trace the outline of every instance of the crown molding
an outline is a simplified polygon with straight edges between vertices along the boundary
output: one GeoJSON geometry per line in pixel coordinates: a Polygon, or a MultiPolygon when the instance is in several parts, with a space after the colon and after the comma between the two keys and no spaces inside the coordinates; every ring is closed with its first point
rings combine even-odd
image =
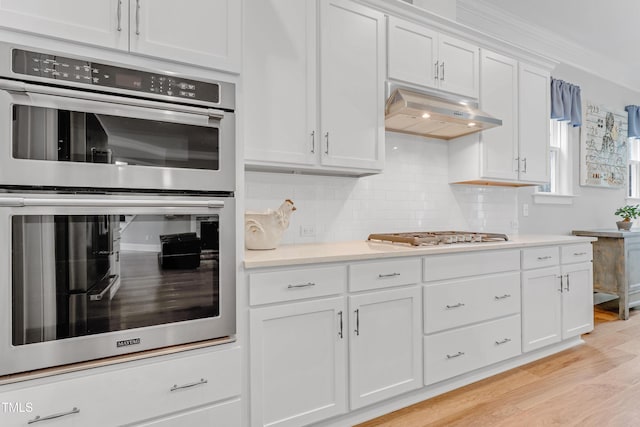
{"type": "Polygon", "coordinates": [[[457,19],[462,24],[487,33],[494,37],[511,42],[561,63],[569,65],[610,81],[636,92],[640,92],[640,78],[627,63],[615,60],[585,46],[567,39],[551,32],[547,29],[532,24],[483,0],[457,0],[457,19]]]}

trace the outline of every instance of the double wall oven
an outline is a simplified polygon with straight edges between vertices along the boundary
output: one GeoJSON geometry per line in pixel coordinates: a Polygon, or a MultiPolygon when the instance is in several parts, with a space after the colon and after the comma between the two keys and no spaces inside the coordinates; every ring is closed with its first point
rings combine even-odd
{"type": "Polygon", "coordinates": [[[187,78],[168,72],[156,72],[31,48],[0,44],[0,317],[0,375],[15,373],[209,339],[232,340],[235,333],[235,86],[228,82],[187,78]]]}

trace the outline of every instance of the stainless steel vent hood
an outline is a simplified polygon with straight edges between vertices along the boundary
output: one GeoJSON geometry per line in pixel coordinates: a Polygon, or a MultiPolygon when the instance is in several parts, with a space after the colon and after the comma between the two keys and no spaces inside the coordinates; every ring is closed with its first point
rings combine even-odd
{"type": "Polygon", "coordinates": [[[393,91],[386,104],[385,115],[385,124],[386,130],[448,140],[502,125],[502,120],[493,117],[464,103],[440,98],[404,88],[398,88],[393,91]]]}

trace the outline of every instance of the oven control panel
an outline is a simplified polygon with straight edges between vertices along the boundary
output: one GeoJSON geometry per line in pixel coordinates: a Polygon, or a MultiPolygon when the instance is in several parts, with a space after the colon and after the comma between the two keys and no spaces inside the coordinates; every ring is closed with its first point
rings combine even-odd
{"type": "Polygon", "coordinates": [[[12,62],[12,69],[15,73],[63,82],[68,81],[92,86],[121,89],[141,93],[167,96],[187,101],[192,100],[203,101],[216,104],[220,103],[220,84],[191,80],[167,74],[149,72],[66,57],[18,49],[13,49],[12,62]]]}

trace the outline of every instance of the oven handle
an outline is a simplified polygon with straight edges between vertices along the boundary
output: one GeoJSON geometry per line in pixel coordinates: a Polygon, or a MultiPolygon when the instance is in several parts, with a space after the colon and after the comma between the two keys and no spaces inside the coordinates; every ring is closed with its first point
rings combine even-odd
{"type": "Polygon", "coordinates": [[[157,199],[149,200],[120,200],[86,199],[28,198],[28,199],[17,197],[0,197],[0,207],[28,207],[32,206],[45,207],[138,207],[179,208],[199,208],[220,209],[224,208],[225,201],[215,200],[169,200],[169,201],[157,199]]]}
{"type": "Polygon", "coordinates": [[[114,95],[110,95],[79,90],[73,90],[49,86],[37,85],[16,81],[0,79],[0,89],[11,92],[30,93],[53,96],[59,96],[68,98],[79,99],[98,102],[153,109],[205,116],[219,120],[223,119],[225,112],[221,110],[206,108],[201,108],[167,102],[163,102],[132,98],[127,98],[114,95]]]}

